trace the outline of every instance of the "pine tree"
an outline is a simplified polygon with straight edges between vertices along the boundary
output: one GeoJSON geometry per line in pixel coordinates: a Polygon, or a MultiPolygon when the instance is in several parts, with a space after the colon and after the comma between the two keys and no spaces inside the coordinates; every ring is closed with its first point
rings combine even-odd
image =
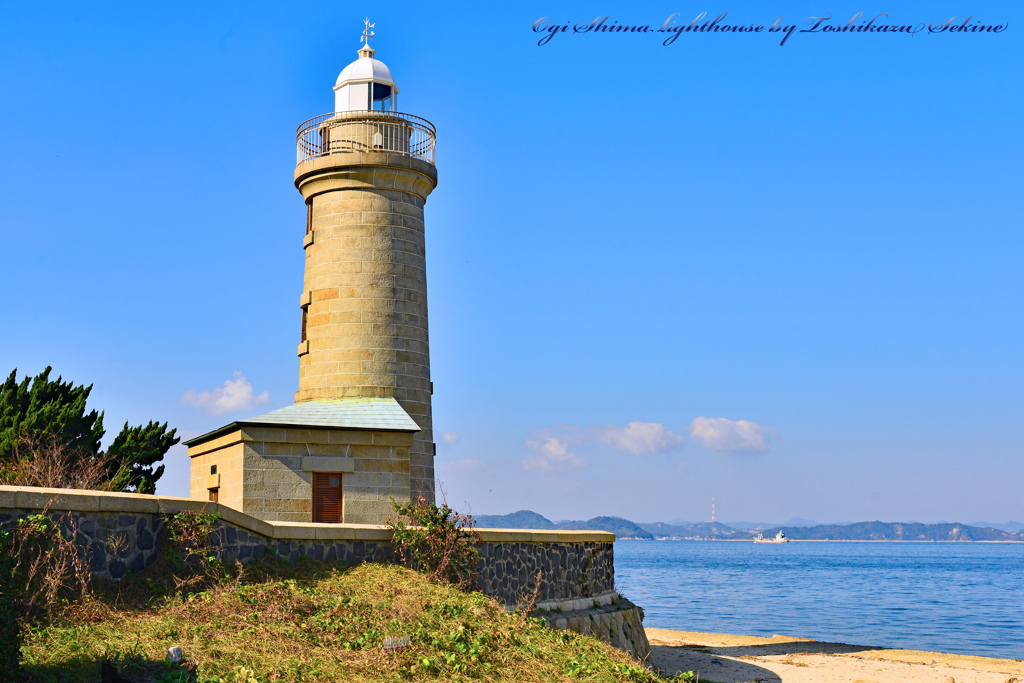
{"type": "Polygon", "coordinates": [[[103,413],[95,410],[86,413],[86,402],[93,387],[63,382],[60,376],[55,382],[48,379],[52,368],[48,367],[35,378],[26,377],[20,384],[16,379],[15,369],[0,387],[0,467],[14,463],[18,441],[26,436],[53,434],[72,452],[84,458],[106,457],[110,483],[109,490],[138,492],[152,494],[165,469],[163,465],[156,466],[171,447],[179,442],[175,429],[167,430],[168,424],[151,421],[145,426],[129,426],[127,421],[104,455],[100,453],[101,441],[105,433],[103,426],[103,413]]]}
{"type": "Polygon", "coordinates": [[[154,469],[154,465],[162,460],[168,450],[181,440],[175,436],[176,429],[167,430],[167,423],[161,424],[151,421],[147,425],[131,427],[126,423],[107,451],[110,462],[112,476],[116,476],[114,490],[126,490],[150,494],[155,493],[155,483],[163,474],[165,466],[161,464],[154,469]]]}
{"type": "Polygon", "coordinates": [[[35,378],[26,377],[19,385],[16,380],[16,368],[0,388],[0,463],[9,463],[14,457],[15,446],[20,435],[47,433],[55,435],[72,450],[95,455],[99,453],[101,440],[105,432],[103,425],[103,414],[93,410],[86,414],[86,403],[93,386],[74,386],[71,382],[64,383],[61,376],[55,381],[48,380],[52,367],[48,367],[35,378]]]}

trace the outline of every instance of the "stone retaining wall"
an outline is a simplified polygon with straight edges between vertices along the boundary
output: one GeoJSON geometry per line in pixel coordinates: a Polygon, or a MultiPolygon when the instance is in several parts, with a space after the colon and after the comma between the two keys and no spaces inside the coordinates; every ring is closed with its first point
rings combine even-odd
{"type": "Polygon", "coordinates": [[[589,597],[564,600],[553,600],[535,603],[535,614],[545,619],[550,627],[557,629],[565,629],[596,637],[609,643],[613,646],[626,651],[641,661],[650,664],[651,648],[642,625],[644,610],[613,591],[589,597]]]}
{"type": "Polygon", "coordinates": [[[642,662],[652,666],[650,645],[642,625],[644,614],[643,609],[621,597],[609,604],[576,611],[564,612],[542,612],[537,615],[547,620],[549,626],[556,629],[567,629],[585,635],[593,636],[629,653],[642,662]]]}
{"type": "MultiPolygon", "coordinates": [[[[187,511],[218,514],[210,540],[225,562],[251,561],[268,556],[293,562],[302,557],[352,564],[365,561],[394,562],[390,530],[383,526],[271,522],[259,520],[222,505],[189,499],[132,494],[0,486],[0,526],[11,526],[18,518],[44,511],[68,530],[74,526],[77,544],[86,552],[95,576],[115,581],[152,563],[165,537],[167,516],[187,511]]],[[[606,626],[616,633],[633,633],[642,616],[625,614],[635,606],[622,610],[602,601],[614,594],[613,534],[602,532],[481,529],[478,589],[510,606],[519,603],[536,590],[537,607],[556,609],[582,607],[597,600],[602,614],[624,611],[606,626]]],[[[623,635],[608,642],[633,643],[630,652],[639,652],[635,636],[623,635]]],[[[562,628],[590,628],[584,619],[562,628]]],[[[604,624],[595,633],[603,633],[604,624]]]]}
{"type": "MultiPolygon", "coordinates": [[[[350,563],[366,561],[394,562],[390,531],[384,526],[270,522],[259,520],[223,505],[181,498],[115,493],[0,486],[0,524],[46,509],[55,518],[74,519],[79,544],[86,548],[96,576],[118,580],[128,571],[138,571],[154,560],[157,546],[163,539],[165,517],[184,511],[215,513],[219,516],[210,539],[226,562],[255,560],[267,554],[295,562],[300,556],[350,563]]],[[[511,605],[535,588],[537,572],[542,572],[537,599],[543,601],[587,597],[611,591],[614,587],[613,548],[614,535],[604,532],[482,529],[478,578],[480,590],[511,605]]]]}

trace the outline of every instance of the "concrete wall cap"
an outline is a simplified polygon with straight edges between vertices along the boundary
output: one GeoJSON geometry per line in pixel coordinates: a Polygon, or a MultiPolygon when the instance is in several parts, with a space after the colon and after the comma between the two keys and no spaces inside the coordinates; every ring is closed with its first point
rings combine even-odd
{"type": "Polygon", "coordinates": [[[611,543],[615,542],[615,535],[609,532],[582,530],[535,530],[513,529],[486,529],[482,528],[477,530],[482,540],[492,542],[526,542],[549,543],[581,543],[586,542],[611,543]]]}
{"type": "MultiPolygon", "coordinates": [[[[222,520],[269,538],[280,539],[309,540],[323,539],[389,541],[393,534],[386,525],[338,524],[316,524],[309,522],[266,522],[221,504],[187,498],[128,493],[28,487],[0,486],[0,509],[48,509],[58,511],[130,512],[160,514],[176,514],[180,512],[217,513],[222,520]]],[[[524,529],[477,529],[480,539],[485,542],[573,543],[614,543],[615,534],[599,531],[532,530],[524,529]]]]}

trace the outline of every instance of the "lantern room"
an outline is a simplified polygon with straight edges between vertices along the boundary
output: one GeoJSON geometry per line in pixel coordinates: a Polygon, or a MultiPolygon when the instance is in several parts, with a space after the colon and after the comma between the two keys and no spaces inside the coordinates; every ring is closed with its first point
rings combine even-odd
{"type": "Polygon", "coordinates": [[[397,95],[399,91],[387,66],[382,62],[374,58],[375,50],[367,44],[358,50],[359,59],[351,63],[342,70],[334,87],[335,95],[335,112],[362,111],[370,111],[393,112],[397,111],[397,95]]]}

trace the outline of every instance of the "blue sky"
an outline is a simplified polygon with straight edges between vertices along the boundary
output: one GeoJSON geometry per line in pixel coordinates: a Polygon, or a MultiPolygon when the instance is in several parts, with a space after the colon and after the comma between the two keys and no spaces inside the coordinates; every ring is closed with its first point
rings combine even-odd
{"type": "MultiPolygon", "coordinates": [[[[437,125],[439,185],[426,208],[437,471],[451,502],[483,514],[531,508],[553,518],[706,519],[714,496],[720,520],[1024,520],[1024,277],[1021,36],[1024,10],[1011,3],[902,2],[899,7],[782,1],[774,4],[551,3],[483,4],[224,3],[0,5],[0,190],[2,366],[33,375],[49,364],[66,378],[95,385],[92,404],[105,410],[110,439],[124,421],[165,420],[188,436],[289,403],[296,388],[304,206],[292,183],[295,126],[333,107],[333,80],[355,56],[364,14],[377,23],[374,45],[399,82],[401,108],[437,125]],[[1010,24],[1003,34],[794,34],[784,46],[770,34],[687,34],[665,47],[657,35],[560,34],[542,48],[530,26],[540,18],[660,26],[673,11],[686,19],[728,11],[727,23],[795,23],[828,12],[839,22],[889,11],[888,24],[963,21],[1010,24]]],[[[187,457],[178,446],[157,491],[187,496],[187,457]]]]}

